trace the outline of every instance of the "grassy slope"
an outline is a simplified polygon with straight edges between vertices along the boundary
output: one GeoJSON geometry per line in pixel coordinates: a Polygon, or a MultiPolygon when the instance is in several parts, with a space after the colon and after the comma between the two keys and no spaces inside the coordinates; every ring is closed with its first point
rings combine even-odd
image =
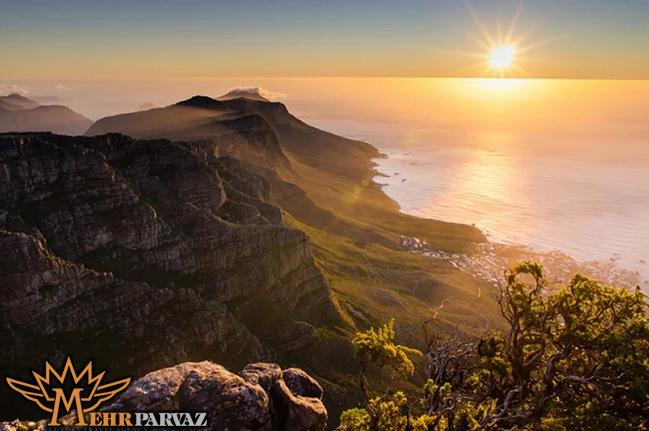
{"type": "Polygon", "coordinates": [[[427,240],[434,248],[455,252],[470,252],[476,242],[486,240],[479,232],[470,226],[418,218],[400,213],[398,207],[373,180],[376,173],[372,158],[380,156],[377,150],[367,144],[342,138],[314,128],[296,119],[291,123],[275,124],[283,150],[287,153],[293,169],[292,180],[305,190],[310,198],[319,206],[334,213],[341,222],[361,232],[374,232],[377,236],[360,235],[352,229],[343,232],[313,227],[308,221],[287,217],[287,222],[307,232],[311,238],[316,259],[330,279],[334,291],[340,301],[358,308],[368,318],[361,318],[345,310],[357,326],[362,327],[364,323],[379,324],[393,317],[416,325],[429,316],[444,300],[456,294],[456,299],[447,302],[437,317],[453,325],[485,326],[485,314],[491,321],[496,319],[496,309],[490,285],[469,276],[443,261],[409,253],[399,246],[398,240],[401,235],[412,236],[427,240]],[[482,290],[480,301],[475,300],[482,290]]]}
{"type": "MultiPolygon", "coordinates": [[[[423,343],[422,322],[436,316],[441,330],[451,331],[459,326],[481,331],[489,324],[492,328],[499,324],[491,286],[464,273],[443,261],[409,253],[400,246],[398,240],[401,235],[424,239],[435,248],[455,252],[469,252],[476,242],[486,239],[471,226],[417,218],[400,213],[395,202],[385,195],[373,179],[376,174],[373,159],[382,156],[372,145],[343,138],[314,128],[293,117],[282,104],[235,100],[223,102],[226,109],[263,115],[271,125],[292,168],[274,167],[284,180],[296,184],[304,190],[310,199],[290,198],[282,204],[288,224],[303,230],[310,236],[316,260],[331,285],[334,296],[348,324],[338,327],[322,327],[318,329],[319,342],[312,351],[295,353],[294,357],[279,358],[284,366],[295,364],[315,376],[325,385],[326,403],[334,424],[342,408],[348,408],[358,396],[355,375],[358,370],[352,354],[350,341],[355,331],[382,324],[395,317],[398,342],[421,348],[423,343]]],[[[215,137],[219,132],[220,109],[213,113],[201,111],[197,122],[178,116],[178,106],[107,119],[94,126],[96,132],[118,131],[140,137],[149,136],[151,125],[155,135],[172,139],[195,139],[200,131],[215,137]]]]}
{"type": "Polygon", "coordinates": [[[351,227],[341,233],[340,229],[316,227],[307,220],[299,220],[286,213],[287,223],[305,231],[311,238],[314,256],[328,279],[340,308],[350,324],[347,328],[320,329],[320,342],[310,361],[312,365],[309,370],[323,382],[328,396],[327,405],[335,423],[341,409],[349,407],[350,400],[357,397],[355,374],[357,370],[348,341],[355,331],[382,324],[395,317],[398,342],[423,349],[422,322],[436,316],[441,331],[454,331],[458,326],[477,332],[500,325],[493,293],[493,287],[458,270],[446,262],[407,252],[398,243],[399,235],[412,236],[427,240],[434,248],[455,252],[470,252],[476,242],[485,241],[484,237],[470,226],[418,218],[400,213],[397,206],[373,180],[376,173],[372,159],[381,155],[373,147],[323,132],[297,121],[292,124],[274,124],[293,169],[290,180],[302,187],[317,205],[334,213],[341,223],[351,227]],[[307,149],[296,147],[300,144],[320,148],[312,155],[307,149]],[[376,236],[363,235],[366,231],[375,232],[376,236]]]}

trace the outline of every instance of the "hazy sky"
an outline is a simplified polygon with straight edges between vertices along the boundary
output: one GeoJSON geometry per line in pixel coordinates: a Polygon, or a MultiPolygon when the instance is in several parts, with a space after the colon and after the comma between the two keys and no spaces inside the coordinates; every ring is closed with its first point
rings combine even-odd
{"type": "MultiPolygon", "coordinates": [[[[486,51],[478,41],[486,40],[463,0],[276,0],[272,1],[250,0],[110,0],[46,0],[0,1],[0,83],[31,79],[107,79],[180,78],[229,76],[480,76],[485,68],[475,66],[486,51]]],[[[527,35],[518,47],[533,47],[515,61],[530,77],[547,77],[649,79],[649,0],[524,0],[514,36],[527,35]]],[[[504,34],[517,10],[518,0],[473,0],[470,4],[489,32],[496,36],[499,20],[504,34]]]]}

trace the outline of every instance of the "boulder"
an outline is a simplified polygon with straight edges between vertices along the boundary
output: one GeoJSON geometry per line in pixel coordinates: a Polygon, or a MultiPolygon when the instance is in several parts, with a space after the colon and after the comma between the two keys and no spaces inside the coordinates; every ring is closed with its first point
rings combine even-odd
{"type": "Polygon", "coordinates": [[[239,375],[233,374],[220,365],[209,362],[186,363],[152,372],[138,380],[113,404],[105,409],[111,411],[176,411],[208,413],[209,430],[214,431],[323,431],[327,422],[327,412],[321,400],[322,390],[317,382],[300,369],[292,368],[283,372],[277,364],[259,363],[247,365],[239,375]],[[290,383],[284,380],[286,375],[290,383]]]}
{"type": "Polygon", "coordinates": [[[316,380],[311,377],[301,369],[297,368],[290,368],[283,371],[282,376],[287,386],[293,394],[299,395],[312,398],[322,399],[323,395],[323,390],[316,380]]]}

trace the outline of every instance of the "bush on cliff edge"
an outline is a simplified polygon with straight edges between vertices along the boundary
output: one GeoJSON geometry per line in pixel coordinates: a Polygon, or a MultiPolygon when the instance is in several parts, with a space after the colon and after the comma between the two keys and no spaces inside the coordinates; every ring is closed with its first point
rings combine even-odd
{"type": "Polygon", "coordinates": [[[418,399],[410,403],[403,393],[388,390],[381,394],[370,390],[366,370],[371,365],[396,371],[406,376],[413,375],[414,366],[408,356],[418,352],[395,344],[392,322],[379,329],[359,333],[353,341],[361,368],[359,384],[364,400],[363,407],[345,411],[341,417],[341,427],[348,431],[420,431],[440,431],[532,429],[541,431],[588,430],[644,430],[649,426],[649,332],[646,297],[638,288],[633,293],[623,288],[609,287],[577,274],[567,286],[555,292],[550,292],[540,264],[526,261],[509,270],[499,296],[500,313],[507,323],[507,331],[485,335],[477,340],[459,336],[448,338],[428,332],[428,378],[418,399]]]}

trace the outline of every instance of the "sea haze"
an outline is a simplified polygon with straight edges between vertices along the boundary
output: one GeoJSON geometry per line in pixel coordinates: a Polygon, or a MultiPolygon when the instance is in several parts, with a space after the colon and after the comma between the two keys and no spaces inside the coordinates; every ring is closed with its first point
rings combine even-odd
{"type": "MultiPolygon", "coordinates": [[[[618,260],[621,267],[639,271],[643,279],[649,280],[649,81],[442,79],[414,78],[207,78],[175,81],[117,82],[80,81],[63,83],[69,89],[60,95],[67,105],[92,119],[133,110],[148,102],[160,107],[199,93],[216,97],[235,87],[261,86],[287,105],[292,112],[310,124],[344,136],[364,140],[376,146],[389,157],[378,161],[380,171],[387,175],[376,180],[387,185],[384,190],[400,204],[403,211],[420,216],[476,225],[497,242],[530,245],[540,251],[559,249],[581,260],[618,260]]],[[[54,83],[24,82],[33,96],[48,95],[54,83]]]]}

